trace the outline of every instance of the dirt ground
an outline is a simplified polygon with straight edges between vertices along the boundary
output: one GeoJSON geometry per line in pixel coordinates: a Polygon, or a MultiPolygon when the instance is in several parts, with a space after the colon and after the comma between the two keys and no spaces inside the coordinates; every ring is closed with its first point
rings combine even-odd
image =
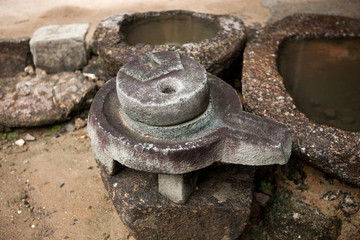
{"type": "Polygon", "coordinates": [[[25,139],[27,133],[35,137],[36,141],[27,141],[25,145],[20,147],[15,145],[10,137],[2,135],[0,162],[0,239],[106,239],[111,235],[113,239],[127,239],[128,232],[121,222],[114,209],[100,178],[99,170],[93,158],[86,127],[73,132],[63,132],[63,128],[56,124],[55,127],[31,129],[18,129],[11,134],[17,138],[25,139]]]}
{"type": "MultiPolygon", "coordinates": [[[[99,170],[93,158],[86,127],[80,129],[73,132],[64,132],[64,124],[41,128],[17,129],[10,133],[0,135],[0,239],[132,239],[127,229],[121,222],[114,209],[100,178],[99,170]],[[15,146],[14,141],[25,137],[28,133],[35,137],[36,141],[27,141],[24,146],[15,146]]],[[[316,0],[312,1],[300,0],[293,0],[294,4],[290,4],[291,0],[248,0],[244,1],[228,0],[175,0],[171,1],[159,0],[144,1],[136,0],[129,1],[97,0],[78,1],[62,0],[53,1],[39,0],[26,1],[0,0],[0,38],[7,38],[25,36],[31,36],[34,31],[41,26],[52,24],[90,23],[90,28],[87,37],[89,41],[98,22],[105,17],[118,12],[137,12],[179,9],[218,14],[223,13],[236,15],[242,19],[246,26],[264,26],[269,20],[273,21],[287,14],[295,12],[313,12],[339,14],[349,16],[360,17],[360,1],[356,0],[344,1],[340,0],[334,1],[316,0]]],[[[86,112],[79,117],[86,118],[86,112]]]]}
{"type": "Polygon", "coordinates": [[[157,0],[144,1],[138,0],[127,1],[123,0],[114,1],[108,0],[91,0],[87,1],[81,0],[76,1],[66,0],[55,1],[37,0],[30,1],[22,0],[18,1],[6,0],[0,0],[0,38],[27,36],[32,36],[32,33],[38,28],[45,25],[58,24],[83,23],[90,23],[90,28],[87,37],[90,39],[99,21],[108,16],[118,12],[134,12],[157,11],[180,9],[207,13],[224,14],[232,14],[242,18],[246,24],[253,24],[258,22],[264,24],[266,20],[270,17],[270,13],[269,9],[261,5],[261,0],[233,1],[235,0],[199,0],[195,1],[191,0],[173,0],[171,1],[157,0]]]}

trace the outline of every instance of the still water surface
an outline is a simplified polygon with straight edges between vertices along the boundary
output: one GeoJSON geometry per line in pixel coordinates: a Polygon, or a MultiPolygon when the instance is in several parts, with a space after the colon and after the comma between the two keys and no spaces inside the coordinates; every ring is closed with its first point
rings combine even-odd
{"type": "Polygon", "coordinates": [[[151,17],[134,23],[126,27],[122,30],[128,44],[131,45],[135,45],[139,43],[145,44],[156,45],[172,44],[173,45],[180,45],[193,42],[194,43],[206,39],[214,37],[218,33],[218,28],[212,23],[206,20],[186,15],[174,15],[168,16],[151,17]]]}
{"type": "Polygon", "coordinates": [[[279,71],[284,79],[285,86],[290,94],[293,98],[297,107],[301,111],[309,118],[315,122],[351,131],[360,131],[360,38],[344,38],[342,39],[313,39],[291,40],[284,43],[281,48],[278,63],[279,71]]]}

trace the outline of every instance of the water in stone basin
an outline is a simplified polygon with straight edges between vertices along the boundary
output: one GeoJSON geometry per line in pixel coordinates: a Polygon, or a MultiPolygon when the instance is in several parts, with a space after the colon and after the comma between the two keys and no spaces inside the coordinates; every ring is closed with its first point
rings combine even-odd
{"type": "Polygon", "coordinates": [[[153,17],[137,21],[122,30],[128,45],[135,45],[139,43],[154,45],[181,45],[187,43],[195,42],[214,37],[218,31],[218,28],[212,22],[186,15],[172,15],[170,16],[165,16],[153,17]]]}
{"type": "Polygon", "coordinates": [[[279,71],[284,79],[284,83],[288,91],[293,98],[296,106],[301,111],[309,118],[315,122],[332,126],[345,130],[357,132],[360,131],[360,38],[341,38],[337,39],[313,39],[289,40],[285,42],[280,49],[280,54],[278,60],[278,65],[279,71]]]}

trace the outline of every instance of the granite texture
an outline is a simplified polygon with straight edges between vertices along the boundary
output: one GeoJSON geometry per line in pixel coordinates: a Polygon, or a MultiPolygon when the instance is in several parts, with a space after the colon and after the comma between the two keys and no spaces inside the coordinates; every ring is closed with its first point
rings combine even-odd
{"type": "Polygon", "coordinates": [[[47,73],[53,73],[78,70],[87,64],[87,54],[85,46],[85,36],[89,27],[89,24],[69,24],[67,25],[55,25],[43,26],[35,31],[30,41],[30,48],[34,58],[34,63],[36,67],[44,69],[47,73]]]}
{"type": "Polygon", "coordinates": [[[256,32],[253,40],[249,42],[244,54],[242,89],[245,110],[283,124],[291,130],[293,139],[292,150],[293,154],[325,172],[337,177],[344,181],[360,186],[360,133],[346,131],[324,125],[317,124],[308,119],[303,113],[298,110],[286,89],[277,67],[277,60],[279,48],[284,40],[291,38],[318,38],[327,37],[331,38],[342,37],[360,37],[360,20],[343,17],[298,14],[283,19],[256,32]]]}
{"type": "Polygon", "coordinates": [[[25,38],[11,39],[0,39],[0,77],[13,77],[17,74],[24,71],[24,68],[28,65],[32,64],[32,57],[29,44],[30,38],[24,37],[25,38]]]}
{"type": "Polygon", "coordinates": [[[124,64],[133,59],[134,56],[138,56],[144,53],[164,51],[176,51],[185,55],[189,56],[204,66],[208,72],[218,75],[230,67],[234,60],[240,56],[243,50],[246,41],[245,28],[241,20],[233,16],[227,15],[218,15],[204,14],[187,11],[176,10],[178,11],[153,12],[139,13],[119,13],[108,17],[101,21],[97,27],[93,36],[93,51],[100,56],[103,64],[110,76],[115,76],[120,68],[124,64]],[[177,46],[173,45],[160,45],[138,44],[134,46],[128,45],[122,32],[122,27],[124,23],[128,24],[139,19],[145,19],[150,17],[176,15],[188,15],[206,20],[219,27],[219,30],[213,38],[207,39],[194,43],[189,43],[177,46]]]}
{"type": "Polygon", "coordinates": [[[12,78],[0,78],[0,126],[13,127],[28,127],[39,126],[64,121],[74,112],[81,110],[89,106],[95,93],[95,85],[85,78],[81,73],[65,72],[51,75],[37,75],[19,76],[12,78]]]}
{"type": "Polygon", "coordinates": [[[230,165],[228,166],[220,166],[204,169],[199,172],[198,185],[186,204],[183,205],[172,202],[158,192],[157,183],[157,174],[136,171],[128,168],[124,169],[116,175],[112,176],[107,175],[104,171],[101,172],[102,179],[117,211],[125,225],[131,229],[136,239],[163,239],[202,239],[206,240],[227,239],[232,240],[238,238],[244,229],[250,216],[250,208],[252,201],[253,184],[255,167],[234,166],[230,165]]]}
{"type": "Polygon", "coordinates": [[[273,240],[294,239],[314,240],[321,239],[336,240],[340,234],[341,226],[341,220],[336,217],[331,217],[324,214],[320,209],[300,201],[296,201],[290,198],[287,193],[282,193],[278,192],[270,201],[264,212],[265,218],[264,220],[267,232],[273,240]]]}

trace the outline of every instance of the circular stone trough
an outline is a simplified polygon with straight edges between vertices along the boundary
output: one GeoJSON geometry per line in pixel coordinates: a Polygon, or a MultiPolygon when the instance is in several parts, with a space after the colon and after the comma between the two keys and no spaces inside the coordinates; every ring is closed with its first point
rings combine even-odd
{"type": "Polygon", "coordinates": [[[243,51],[246,39],[245,32],[245,28],[242,21],[234,16],[226,15],[220,15],[206,14],[177,10],[175,11],[137,13],[119,13],[108,17],[100,22],[95,31],[93,38],[93,42],[94,52],[98,53],[103,64],[110,76],[115,76],[120,68],[135,57],[147,53],[165,51],[176,51],[192,58],[204,66],[208,72],[218,76],[224,73],[240,56],[243,51]]]}
{"type": "MultiPolygon", "coordinates": [[[[288,43],[301,40],[307,41],[328,40],[337,51],[342,44],[336,41],[358,41],[360,37],[360,20],[343,17],[318,15],[308,15],[298,14],[283,19],[256,32],[253,40],[249,42],[244,53],[242,84],[242,91],[244,99],[244,107],[248,111],[286,125],[291,130],[293,139],[292,148],[293,153],[310,164],[346,182],[360,186],[360,133],[355,126],[340,129],[333,121],[340,116],[335,109],[323,109],[322,114],[329,119],[321,123],[304,109],[298,101],[299,97],[294,92],[294,85],[299,88],[307,79],[288,80],[289,75],[295,77],[294,72],[299,70],[300,73],[307,72],[310,67],[320,71],[327,72],[333,69],[332,65],[323,65],[325,61],[318,61],[306,68],[294,68],[293,73],[289,67],[291,61],[287,59],[282,59],[282,54],[288,43]]],[[[331,46],[326,49],[331,57],[340,58],[357,58],[354,54],[360,47],[354,44],[352,49],[332,52],[331,46]]],[[[356,95],[351,99],[358,102],[349,103],[342,108],[352,107],[353,111],[347,119],[351,124],[356,124],[356,115],[360,104],[356,95]]],[[[311,100],[316,98],[330,83],[325,79],[322,86],[315,87],[310,85],[307,89],[316,88],[314,93],[305,99],[311,100]]],[[[336,91],[329,101],[336,104],[341,100],[336,91]]],[[[345,96],[350,94],[351,88],[359,89],[358,81],[353,82],[345,96]]],[[[338,80],[337,90],[342,91],[340,85],[344,80],[341,76],[338,80]]],[[[311,110],[315,110],[319,104],[315,100],[311,110]]],[[[303,57],[309,49],[299,51],[303,57]]],[[[326,98],[330,94],[325,94],[326,98]]],[[[315,53],[314,57],[318,57],[315,53]]]]}

